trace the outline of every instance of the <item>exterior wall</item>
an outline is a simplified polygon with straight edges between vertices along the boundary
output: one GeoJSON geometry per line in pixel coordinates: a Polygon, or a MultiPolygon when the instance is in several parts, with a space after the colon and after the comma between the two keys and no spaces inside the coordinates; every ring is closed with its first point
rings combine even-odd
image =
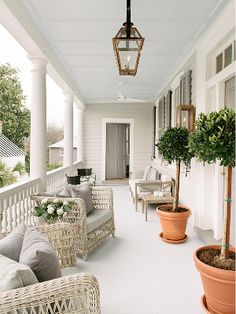
{"type": "Polygon", "coordinates": [[[147,164],[150,164],[152,152],[153,123],[152,114],[154,104],[148,103],[124,103],[117,104],[88,104],[84,113],[84,162],[83,166],[88,167],[92,167],[97,176],[97,180],[100,181],[102,174],[102,147],[103,141],[102,137],[103,119],[108,118],[134,119],[134,137],[133,170],[143,170],[147,164]]]}
{"type": "MultiPolygon", "coordinates": [[[[59,148],[51,147],[53,148],[49,148],[49,163],[61,163],[62,165],[63,161],[63,156],[60,155],[60,148],[59,148]]],[[[74,163],[77,159],[77,148],[74,148],[73,151],[73,161],[74,163]]]]}
{"type": "MultiPolygon", "coordinates": [[[[178,79],[185,70],[192,69],[192,93],[192,102],[196,107],[196,116],[201,112],[209,112],[217,110],[224,107],[224,82],[235,75],[235,61],[221,72],[215,75],[215,58],[219,50],[227,47],[227,43],[233,41],[234,37],[234,5],[231,0],[225,9],[217,18],[213,24],[199,41],[191,55],[183,63],[178,72],[160,94],[161,97],[163,92],[178,85],[178,79]]],[[[180,198],[180,202],[189,206],[192,211],[192,215],[190,219],[191,224],[203,230],[213,230],[215,239],[220,239],[222,235],[223,217],[223,197],[224,188],[222,172],[222,168],[218,165],[205,165],[193,159],[190,172],[186,178],[183,167],[181,177],[180,198]]],[[[175,165],[166,166],[161,163],[161,159],[157,158],[154,162],[162,171],[169,174],[175,178],[175,165]]],[[[235,244],[235,216],[234,209],[235,199],[234,188],[233,190],[232,215],[232,228],[231,243],[235,244]]]]}
{"type": "Polygon", "coordinates": [[[6,157],[0,157],[0,161],[4,163],[8,168],[14,168],[18,162],[21,162],[24,166],[25,164],[25,157],[23,154],[22,156],[6,157]]]}

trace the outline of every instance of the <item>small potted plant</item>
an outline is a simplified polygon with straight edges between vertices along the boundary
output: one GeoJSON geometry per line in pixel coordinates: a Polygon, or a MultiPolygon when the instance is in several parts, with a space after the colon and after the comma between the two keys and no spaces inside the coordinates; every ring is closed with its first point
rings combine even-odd
{"type": "Polygon", "coordinates": [[[235,249],[230,246],[230,231],[231,199],[232,169],[235,165],[235,113],[232,109],[224,108],[217,112],[206,114],[201,113],[196,122],[196,129],[189,139],[189,147],[191,152],[196,156],[199,161],[210,163],[220,162],[220,165],[224,167],[225,176],[224,223],[221,247],[214,245],[210,245],[200,248],[195,252],[194,257],[195,264],[201,276],[205,293],[205,295],[202,299],[202,305],[212,313],[218,313],[231,314],[235,313],[235,249]]]}
{"type": "Polygon", "coordinates": [[[54,222],[58,220],[62,220],[68,213],[71,210],[72,206],[72,202],[68,202],[67,200],[63,201],[57,198],[52,199],[48,198],[44,198],[34,209],[33,214],[36,218],[36,222],[37,224],[46,223],[44,222],[50,223],[54,222]]]}
{"type": "Polygon", "coordinates": [[[170,128],[165,131],[158,144],[156,144],[159,152],[168,163],[175,162],[176,166],[176,173],[175,184],[174,199],[173,204],[159,206],[157,209],[157,214],[159,215],[160,219],[161,226],[163,231],[160,235],[163,240],[167,242],[176,243],[180,243],[186,241],[187,237],[185,233],[188,218],[191,212],[189,208],[183,205],[179,205],[180,176],[181,164],[182,163],[189,167],[192,155],[189,151],[188,146],[188,141],[189,133],[187,129],[183,128],[176,127],[174,128],[170,128]]]}

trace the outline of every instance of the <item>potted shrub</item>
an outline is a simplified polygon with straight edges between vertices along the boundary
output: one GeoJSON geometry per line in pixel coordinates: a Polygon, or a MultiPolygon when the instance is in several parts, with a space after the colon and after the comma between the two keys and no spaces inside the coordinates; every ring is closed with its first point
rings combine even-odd
{"type": "Polygon", "coordinates": [[[189,139],[189,150],[196,156],[198,160],[209,163],[214,163],[219,161],[220,165],[224,167],[225,172],[224,225],[221,246],[207,246],[199,248],[194,255],[195,264],[202,277],[205,294],[201,302],[206,301],[208,310],[212,313],[218,313],[231,314],[235,313],[235,250],[230,247],[230,230],[231,198],[232,168],[235,167],[235,113],[232,109],[224,108],[217,112],[206,114],[201,113],[196,122],[196,129],[189,139]]]}
{"type": "Polygon", "coordinates": [[[157,213],[159,216],[162,229],[161,238],[165,241],[173,243],[180,243],[186,241],[187,237],[185,233],[188,218],[191,212],[189,208],[183,205],[179,206],[180,173],[181,162],[188,166],[189,166],[192,156],[188,148],[188,141],[189,133],[186,128],[176,128],[170,128],[165,131],[158,144],[156,144],[159,152],[168,163],[176,162],[176,173],[175,184],[174,199],[173,204],[159,206],[157,209],[157,213]]]}

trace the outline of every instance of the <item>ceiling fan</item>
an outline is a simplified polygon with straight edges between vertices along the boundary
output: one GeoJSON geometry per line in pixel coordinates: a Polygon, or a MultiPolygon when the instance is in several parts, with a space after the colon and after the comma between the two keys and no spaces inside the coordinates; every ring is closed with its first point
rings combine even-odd
{"type": "Polygon", "coordinates": [[[139,102],[140,103],[144,102],[144,103],[148,101],[144,100],[133,98],[126,97],[124,94],[124,85],[127,83],[121,82],[118,83],[120,88],[118,89],[120,89],[118,94],[117,99],[108,101],[105,102],[114,103],[135,103],[139,102]]]}

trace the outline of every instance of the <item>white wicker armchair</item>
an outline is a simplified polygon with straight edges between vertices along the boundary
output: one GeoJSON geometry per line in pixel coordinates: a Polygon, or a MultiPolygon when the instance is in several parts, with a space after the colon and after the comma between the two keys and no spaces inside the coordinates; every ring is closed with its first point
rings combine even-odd
{"type": "MultiPolygon", "coordinates": [[[[35,284],[21,288],[9,290],[4,292],[0,292],[0,314],[21,314],[25,313],[30,314],[89,314],[100,314],[100,294],[98,282],[93,275],[85,273],[81,273],[73,275],[67,276],[44,282],[35,284]]],[[[74,265],[75,261],[74,238],[74,231],[70,224],[66,223],[60,224],[53,224],[37,226],[38,231],[45,235],[51,243],[56,251],[62,268],[74,265]]],[[[7,235],[7,233],[0,233],[0,239],[7,235]]]]}
{"type": "MultiPolygon", "coordinates": [[[[113,192],[111,188],[97,187],[91,187],[92,194],[92,198],[95,209],[93,213],[87,216],[85,203],[82,199],[78,198],[64,198],[61,200],[66,200],[70,202],[75,202],[70,212],[67,216],[63,218],[63,221],[73,224],[75,232],[76,247],[77,253],[81,255],[85,261],[89,253],[95,249],[99,245],[109,236],[112,235],[114,238],[115,228],[114,218],[113,201],[113,192]],[[99,225],[95,227],[96,228],[91,227],[90,221],[95,217],[101,218],[97,211],[102,211],[107,213],[100,221],[99,225]]],[[[32,195],[32,199],[40,203],[45,196],[37,195],[32,195]]],[[[53,200],[53,197],[48,198],[53,200]]]]}
{"type": "Polygon", "coordinates": [[[96,279],[92,274],[81,273],[80,274],[72,275],[36,284],[21,288],[9,290],[5,292],[0,292],[0,314],[17,314],[21,313],[36,314],[67,314],[71,313],[78,314],[100,314],[100,295],[98,283],[96,279]]]}

